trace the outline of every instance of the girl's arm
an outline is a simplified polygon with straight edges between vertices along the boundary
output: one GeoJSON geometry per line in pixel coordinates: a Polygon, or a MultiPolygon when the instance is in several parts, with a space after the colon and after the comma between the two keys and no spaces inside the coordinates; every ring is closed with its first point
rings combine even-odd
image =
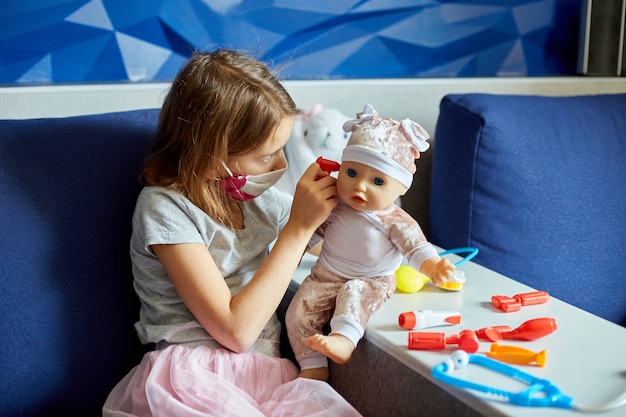
{"type": "Polygon", "coordinates": [[[153,245],[152,249],[163,265],[179,295],[187,307],[212,337],[225,347],[236,352],[244,352],[252,346],[280,303],[310,238],[317,227],[326,219],[337,202],[334,177],[326,176],[316,182],[315,178],[319,173],[319,166],[313,163],[303,175],[297,186],[289,220],[279,235],[271,251],[253,278],[234,298],[205,245],[197,244],[153,245]]]}

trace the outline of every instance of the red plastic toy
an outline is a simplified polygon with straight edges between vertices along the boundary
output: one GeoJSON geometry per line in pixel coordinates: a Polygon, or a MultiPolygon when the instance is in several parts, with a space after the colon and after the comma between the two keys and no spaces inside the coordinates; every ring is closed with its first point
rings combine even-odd
{"type": "Polygon", "coordinates": [[[496,342],[504,339],[509,340],[513,339],[518,340],[532,341],[550,334],[557,329],[557,324],[555,318],[535,318],[527,321],[521,324],[518,328],[514,329],[508,326],[493,326],[480,329],[475,332],[478,338],[496,342]]]}
{"type": "Polygon", "coordinates": [[[504,325],[494,326],[479,329],[475,331],[476,334],[479,339],[485,339],[492,342],[496,342],[502,340],[502,336],[501,333],[509,332],[513,330],[510,326],[504,325]]]}
{"type": "MultiPolygon", "coordinates": [[[[326,159],[325,159],[321,156],[317,158],[316,162],[324,172],[328,172],[329,173],[337,171],[340,169],[340,165],[338,162],[326,159]]],[[[316,180],[320,178],[322,177],[317,177],[316,180]]]]}
{"type": "Polygon", "coordinates": [[[525,322],[517,328],[510,331],[499,332],[504,340],[508,340],[512,339],[530,341],[543,337],[552,333],[557,329],[557,324],[555,318],[538,318],[536,319],[532,319],[525,322]]]}
{"type": "Polygon", "coordinates": [[[409,332],[408,337],[408,348],[414,350],[432,350],[445,349],[446,345],[451,344],[457,344],[460,349],[468,353],[474,353],[478,351],[479,346],[479,342],[475,332],[468,330],[463,330],[457,335],[452,335],[446,338],[445,333],[435,332],[409,332]]]}
{"type": "Polygon", "coordinates": [[[541,304],[547,302],[549,298],[549,294],[544,291],[536,291],[532,292],[517,294],[511,297],[499,295],[492,296],[492,303],[494,307],[505,312],[510,312],[519,311],[522,306],[541,304]]]}

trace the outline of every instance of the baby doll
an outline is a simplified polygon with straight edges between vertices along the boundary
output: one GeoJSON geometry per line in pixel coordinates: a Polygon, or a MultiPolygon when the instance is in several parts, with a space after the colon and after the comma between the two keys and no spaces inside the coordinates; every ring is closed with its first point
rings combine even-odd
{"type": "MultiPolygon", "coordinates": [[[[324,380],[328,378],[328,358],[337,363],[347,363],[363,334],[369,318],[395,291],[396,282],[395,271],[406,257],[409,264],[429,277],[434,284],[441,284],[453,276],[455,267],[449,260],[440,258],[436,250],[427,240],[417,222],[407,213],[393,203],[410,188],[416,167],[415,160],[429,147],[428,134],[419,124],[407,119],[399,121],[388,118],[382,119],[370,105],[366,105],[363,112],[358,114],[356,120],[347,121],[342,128],[352,134],[344,150],[336,186],[340,201],[327,220],[318,230],[317,241],[324,239],[319,258],[295,295],[287,311],[286,323],[290,342],[301,369],[300,376],[324,380]],[[330,335],[322,335],[322,329],[330,319],[330,335]]],[[[312,238],[310,246],[318,242],[312,238]]]]}

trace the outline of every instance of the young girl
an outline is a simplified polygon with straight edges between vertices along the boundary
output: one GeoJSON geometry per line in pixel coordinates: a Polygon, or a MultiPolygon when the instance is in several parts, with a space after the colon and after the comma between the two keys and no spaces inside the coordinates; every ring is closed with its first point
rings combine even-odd
{"type": "Polygon", "coordinates": [[[286,320],[289,339],[301,369],[301,377],[324,380],[328,378],[328,358],[340,364],[349,360],[358,342],[362,337],[369,318],[394,292],[396,285],[395,270],[400,266],[403,256],[436,284],[442,283],[453,276],[455,267],[448,259],[442,259],[427,240],[418,224],[410,215],[394,204],[398,197],[405,194],[412,182],[415,167],[414,160],[429,147],[427,133],[416,123],[407,119],[400,122],[389,118],[383,120],[371,106],[367,105],[355,120],[344,123],[344,131],[352,132],[344,151],[336,185],[340,201],[325,224],[318,230],[324,239],[319,259],[295,295],[287,311],[286,320]],[[320,333],[330,318],[331,333],[327,336],[320,333]]]}
{"type": "Polygon", "coordinates": [[[103,416],[204,416],[323,415],[352,416],[358,413],[328,385],[298,378],[296,368],[289,360],[279,358],[279,324],[275,312],[314,230],[320,225],[337,203],[334,179],[327,175],[316,181],[321,169],[315,163],[309,167],[298,184],[293,199],[269,187],[280,177],[287,165],[283,152],[297,109],[290,96],[262,63],[233,51],[219,50],[209,53],[196,53],[175,78],[161,110],[156,141],[145,163],[141,178],[145,186],[136,203],[130,247],[135,289],[141,301],[140,318],[135,326],[142,343],[156,343],[156,350],[145,355],[142,361],[112,390],[103,408],[103,416]],[[268,246],[275,240],[273,248],[268,254],[268,246]]]}

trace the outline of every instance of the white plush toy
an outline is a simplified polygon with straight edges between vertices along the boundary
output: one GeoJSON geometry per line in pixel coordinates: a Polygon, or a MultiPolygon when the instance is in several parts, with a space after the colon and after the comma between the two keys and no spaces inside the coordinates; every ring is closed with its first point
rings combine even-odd
{"type": "Polygon", "coordinates": [[[296,117],[291,135],[284,149],[289,166],[285,174],[276,185],[280,189],[293,195],[297,183],[308,166],[321,156],[325,159],[341,162],[342,153],[351,134],[345,133],[342,127],[345,122],[352,117],[342,114],[338,109],[326,108],[317,103],[310,112],[296,117]]]}

